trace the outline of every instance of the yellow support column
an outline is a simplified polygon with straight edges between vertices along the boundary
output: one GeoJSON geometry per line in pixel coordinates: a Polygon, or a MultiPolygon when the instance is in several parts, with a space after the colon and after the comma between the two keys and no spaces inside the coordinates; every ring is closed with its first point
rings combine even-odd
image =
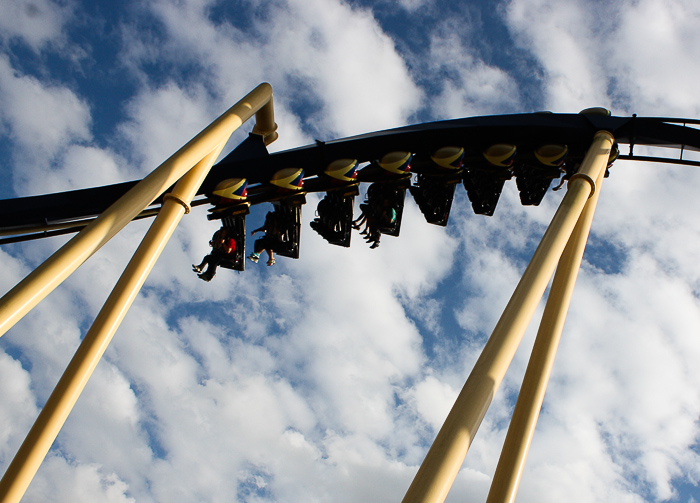
{"type": "Polygon", "coordinates": [[[266,145],[277,139],[270,84],[261,84],[203,131],[130,191],[0,300],[0,335],[4,334],[9,328],[150,203],[182,176],[172,192],[165,195],[158,215],[84,339],[2,479],[0,483],[0,503],[17,502],[21,499],[126,313],[184,213],[189,213],[191,202],[232,132],[255,113],[258,121],[255,132],[262,135],[266,145]],[[194,167],[188,171],[184,168],[188,165],[194,167]]]}
{"type": "Polygon", "coordinates": [[[135,217],[196,164],[226,140],[244,122],[255,114],[262,124],[257,131],[269,143],[277,137],[272,108],[272,90],[270,84],[262,83],[186,144],[103,213],[0,299],[0,336],[4,335],[11,327],[135,217]]]}
{"type": "Polygon", "coordinates": [[[515,407],[504,445],[494,476],[487,499],[487,503],[512,503],[515,499],[529,449],[532,440],[549,379],[584,252],[600,192],[605,170],[602,170],[596,181],[596,191],[589,199],[559,262],[540,326],[515,407]]]}
{"type": "Polygon", "coordinates": [[[129,308],[183,215],[189,211],[189,204],[224,146],[224,142],[206,156],[179,181],[173,191],[165,196],[162,208],[94,322],[49,398],[8,469],[0,482],[0,502],[5,503],[19,502],[50,448],[129,308]]]}
{"type": "Polygon", "coordinates": [[[569,188],[494,330],[406,494],[403,503],[443,503],[463,462],[470,445],[494,395],[500,384],[549,281],[589,196],[595,191],[595,180],[607,164],[613,140],[611,133],[601,131],[596,134],[579,171],[569,182],[569,188]]]}

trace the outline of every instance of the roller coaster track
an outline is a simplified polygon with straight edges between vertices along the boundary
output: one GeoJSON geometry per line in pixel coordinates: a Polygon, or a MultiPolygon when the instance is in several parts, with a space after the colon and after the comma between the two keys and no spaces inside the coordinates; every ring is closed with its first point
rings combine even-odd
{"type": "MultiPolygon", "coordinates": [[[[411,171],[416,174],[432,168],[431,156],[438,149],[447,145],[458,145],[465,149],[464,165],[467,173],[470,167],[484,163],[482,152],[492,144],[512,144],[517,146],[516,162],[526,166],[538,165],[533,153],[542,144],[561,144],[569,146],[566,162],[570,165],[580,162],[595,132],[599,130],[611,131],[618,144],[628,145],[628,154],[621,153],[618,159],[700,166],[700,162],[682,158],[685,151],[700,151],[700,130],[695,128],[700,121],[693,119],[647,117],[620,117],[591,114],[532,113],[526,114],[474,117],[413,125],[324,142],[276,153],[269,154],[260,136],[254,134],[242,145],[214,166],[200,188],[191,206],[211,204],[208,196],[220,180],[242,177],[248,181],[249,203],[256,204],[280,197],[278,193],[262,190],[276,172],[289,167],[301,167],[304,171],[304,192],[317,192],[338,186],[322,178],[328,164],[338,159],[357,159],[360,164],[374,162],[390,151],[414,152],[411,171]],[[634,146],[668,147],[679,154],[673,157],[634,155],[634,146]]],[[[105,186],[0,201],[0,245],[78,231],[133,187],[137,180],[105,186]]],[[[161,196],[136,218],[144,218],[156,215],[163,201],[161,196]]],[[[376,181],[376,170],[359,170],[357,182],[376,181]]]]}

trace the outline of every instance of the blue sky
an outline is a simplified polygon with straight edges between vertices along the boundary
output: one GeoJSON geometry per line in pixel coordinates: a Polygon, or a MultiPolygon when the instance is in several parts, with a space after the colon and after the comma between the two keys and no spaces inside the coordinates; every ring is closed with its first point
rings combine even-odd
{"type": "MultiPolygon", "coordinates": [[[[209,285],[197,279],[189,266],[200,259],[215,228],[202,207],[185,216],[30,487],[24,501],[246,501],[400,501],[563,195],[550,192],[539,207],[521,207],[514,182],[508,183],[493,217],[473,215],[465,191],[459,187],[447,229],[427,225],[411,198],[407,199],[400,239],[388,237],[373,251],[356,238],[350,250],[331,246],[308,228],[318,199],[310,194],[304,213],[300,260],[280,259],[274,268],[250,264],[242,275],[223,270],[209,285]]],[[[205,0],[101,1],[3,0],[0,9],[0,197],[23,196],[113,183],[142,177],[260,82],[272,83],[280,139],[270,147],[273,151],[426,120],[543,110],[575,113],[590,106],[605,106],[618,115],[699,117],[700,7],[692,0],[513,0],[501,2],[414,0],[343,2],[336,0],[221,1],[205,0]]],[[[518,497],[518,502],[696,502],[698,492],[700,272],[699,174],[695,168],[618,162],[604,185],[590,241],[518,497]]],[[[0,470],[5,469],[149,224],[134,222],[0,340],[0,470]]],[[[538,313],[479,431],[447,501],[485,501],[536,330],[538,313]]],[[[0,292],[6,292],[68,238],[61,237],[0,248],[0,292]]],[[[258,225],[268,208],[254,207],[248,226],[258,225]]],[[[251,123],[233,137],[230,149],[253,127],[251,123]]]]}

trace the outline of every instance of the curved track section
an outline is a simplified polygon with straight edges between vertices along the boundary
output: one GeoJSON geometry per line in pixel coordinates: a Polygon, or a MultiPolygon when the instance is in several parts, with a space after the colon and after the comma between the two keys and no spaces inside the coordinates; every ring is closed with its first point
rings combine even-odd
{"type": "MultiPolygon", "coordinates": [[[[253,134],[213,167],[198,193],[201,197],[194,204],[207,204],[214,188],[223,180],[233,178],[247,178],[250,205],[280,198],[279,193],[269,189],[269,183],[280,170],[295,168],[303,170],[304,191],[328,191],[338,187],[338,182],[324,174],[329,166],[339,160],[352,159],[361,164],[370,163],[357,172],[356,182],[371,182],[384,180],[391,176],[379,168],[380,160],[388,153],[413,153],[411,172],[426,175],[435,174],[434,154],[443,147],[463,148],[463,168],[460,177],[466,179],[469,173],[494,168],[484,159],[484,152],[494,145],[516,145],[515,168],[510,168],[508,179],[515,173],[524,204],[539,204],[540,196],[524,199],[522,188],[530,178],[540,176],[538,169],[543,168],[534,153],[544,145],[565,145],[567,149],[566,163],[559,168],[562,176],[581,160],[596,131],[605,130],[612,132],[618,144],[629,144],[629,154],[619,158],[693,165],[700,163],[682,159],[683,150],[700,151],[700,130],[688,126],[700,124],[699,120],[687,119],[641,117],[620,117],[585,114],[558,114],[543,112],[539,113],[476,117],[426,123],[376,132],[315,144],[273,154],[268,153],[260,136],[253,134]],[[636,145],[667,147],[680,150],[679,158],[634,156],[633,150],[636,145]]],[[[102,212],[138,182],[132,181],[107,186],[4,200],[0,200],[0,236],[15,236],[0,242],[5,243],[76,231],[93,217],[102,212]]],[[[162,202],[159,198],[142,216],[152,216],[162,202]]],[[[478,204],[470,194],[475,211],[490,215],[494,209],[477,211],[478,204]]],[[[548,174],[549,180],[560,177],[548,174]]]]}

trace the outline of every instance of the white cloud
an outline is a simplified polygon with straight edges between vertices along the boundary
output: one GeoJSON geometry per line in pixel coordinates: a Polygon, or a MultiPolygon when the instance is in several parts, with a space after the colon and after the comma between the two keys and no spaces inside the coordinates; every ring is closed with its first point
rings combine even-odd
{"type": "Polygon", "coordinates": [[[617,85],[624,93],[625,103],[631,110],[641,115],[653,115],[695,117],[699,115],[696,83],[700,75],[699,37],[696,28],[700,15],[700,7],[696,2],[684,0],[658,1],[645,0],[636,2],[628,1],[616,5],[614,30],[604,40],[611,58],[607,66],[610,75],[618,80],[617,85]]]}
{"type": "Polygon", "coordinates": [[[607,30],[611,21],[591,3],[584,1],[555,2],[550,0],[514,0],[508,3],[506,21],[519,46],[532,52],[544,72],[542,83],[545,94],[545,108],[558,112],[576,111],[593,106],[610,106],[611,101],[607,94],[607,76],[603,67],[605,55],[601,53],[600,39],[611,36],[607,30]]]}
{"type": "MultiPolygon", "coordinates": [[[[150,6],[150,11],[164,24],[169,35],[163,56],[196,62],[211,70],[217,79],[207,82],[232,103],[260,81],[270,81],[279,98],[277,107],[283,118],[289,104],[300,103],[298,113],[311,114],[304,120],[325,134],[347,135],[401,125],[417,107],[421,94],[409,76],[406,64],[396,52],[393,41],[384,33],[369,11],[351,7],[342,2],[304,2],[293,0],[280,4],[256,19],[249,33],[228,24],[216,25],[208,17],[208,5],[197,2],[188,2],[182,5],[160,2],[150,6]],[[264,43],[255,44],[248,38],[254,32],[264,43]]],[[[150,53],[148,49],[139,53],[150,53]]]]}
{"type": "Polygon", "coordinates": [[[64,149],[60,158],[52,170],[45,168],[40,171],[43,179],[43,188],[34,190],[33,192],[51,191],[56,192],[78,188],[102,186],[125,181],[128,176],[127,170],[123,169],[125,162],[112,152],[92,146],[73,144],[64,149]]]}
{"type": "Polygon", "coordinates": [[[22,368],[21,364],[4,353],[0,353],[0,373],[3,377],[1,388],[3,400],[0,404],[0,429],[1,433],[0,442],[0,462],[5,468],[9,463],[9,461],[20,444],[18,441],[23,429],[27,428],[33,418],[37,413],[33,395],[30,390],[30,381],[29,372],[22,368]]]}
{"type": "Polygon", "coordinates": [[[695,2],[684,0],[661,1],[651,0],[604,3],[575,0],[568,2],[552,2],[548,0],[515,0],[508,4],[507,21],[519,46],[531,52],[544,72],[542,83],[545,91],[545,105],[555,111],[575,111],[592,106],[603,106],[628,113],[633,111],[641,115],[652,115],[693,117],[698,115],[694,86],[699,76],[696,24],[700,13],[695,2]]]}
{"type": "Polygon", "coordinates": [[[49,44],[60,42],[64,36],[64,25],[72,15],[71,3],[58,3],[51,0],[33,0],[29,1],[15,0],[4,0],[0,6],[0,40],[11,41],[16,38],[21,40],[37,52],[49,44]]]}
{"type": "Polygon", "coordinates": [[[136,499],[126,496],[127,486],[115,473],[104,473],[98,465],[87,465],[71,466],[62,458],[49,455],[43,464],[37,477],[26,493],[25,499],[30,502],[50,502],[71,501],[87,503],[97,501],[103,501],[109,503],[132,503],[136,499]]]}
{"type": "Polygon", "coordinates": [[[362,133],[369,129],[376,130],[402,125],[410,113],[416,110],[421,94],[410,78],[405,62],[397,53],[393,41],[383,32],[369,11],[353,9],[342,3],[316,2],[290,2],[292,19],[287,14],[279,17],[274,29],[281,37],[273,42],[282,50],[280,56],[291,61],[298,60],[300,55],[305,54],[306,64],[290,70],[293,75],[296,70],[307,78],[315,93],[323,99],[325,116],[333,119],[329,125],[334,132],[345,135],[362,133]],[[284,28],[293,25],[307,27],[302,33],[284,28]]]}
{"type": "Polygon", "coordinates": [[[144,176],[158,166],[226,110],[210,111],[210,103],[203,89],[199,85],[193,88],[185,89],[169,81],[161,87],[154,89],[148,87],[141,89],[137,96],[131,100],[127,107],[129,120],[120,125],[120,131],[134,150],[133,157],[140,166],[141,176],[144,176]]]}
{"type": "Polygon", "coordinates": [[[520,100],[518,85],[510,75],[502,69],[484,62],[468,44],[462,39],[465,29],[459,21],[444,22],[432,35],[430,46],[427,56],[427,70],[435,79],[441,89],[440,94],[431,98],[431,106],[439,118],[451,118],[492,114],[506,111],[511,113],[518,109],[520,100]]]}
{"type": "Polygon", "coordinates": [[[55,191],[57,187],[52,187],[51,182],[40,174],[49,170],[57,161],[65,147],[72,143],[90,139],[90,111],[86,103],[68,88],[57,85],[47,85],[33,77],[22,74],[13,68],[6,56],[0,54],[0,105],[4,111],[0,123],[9,130],[9,134],[16,146],[15,154],[16,162],[23,165],[23,170],[15,173],[17,189],[24,192],[39,193],[55,191]]]}
{"type": "Polygon", "coordinates": [[[416,401],[414,406],[419,414],[430,424],[436,433],[442,425],[457,397],[459,391],[453,389],[446,383],[440,381],[432,376],[427,376],[426,379],[414,386],[411,391],[412,398],[416,401]]]}

